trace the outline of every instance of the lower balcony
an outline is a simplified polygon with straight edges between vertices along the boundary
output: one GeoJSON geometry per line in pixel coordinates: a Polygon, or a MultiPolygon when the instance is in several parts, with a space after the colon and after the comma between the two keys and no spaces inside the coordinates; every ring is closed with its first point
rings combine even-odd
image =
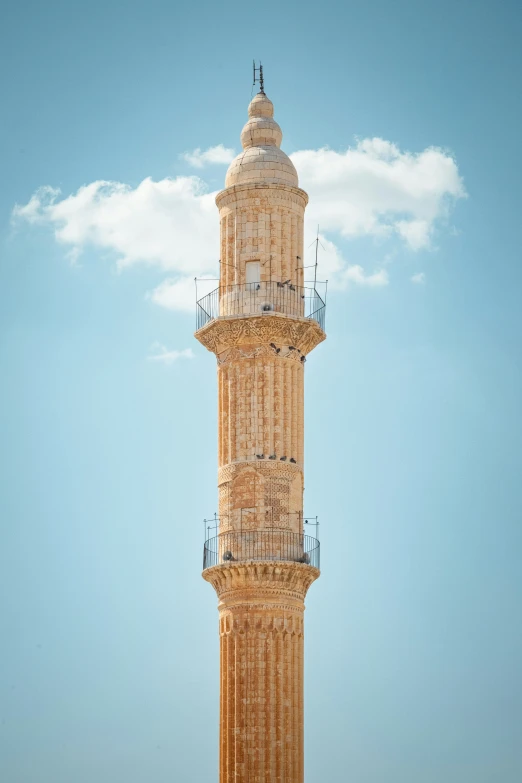
{"type": "Polygon", "coordinates": [[[225,533],[209,539],[204,543],[203,564],[203,570],[221,564],[250,561],[274,561],[295,562],[307,564],[320,569],[320,544],[317,538],[308,535],[281,530],[266,530],[233,532],[225,533]]]}

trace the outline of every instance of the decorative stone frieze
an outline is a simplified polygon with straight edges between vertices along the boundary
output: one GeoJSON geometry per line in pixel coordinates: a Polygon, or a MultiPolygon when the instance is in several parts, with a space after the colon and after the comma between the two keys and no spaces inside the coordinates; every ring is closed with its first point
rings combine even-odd
{"type": "Polygon", "coordinates": [[[224,366],[232,362],[243,359],[274,358],[281,361],[286,360],[292,361],[301,366],[303,365],[301,358],[302,353],[288,345],[276,346],[267,345],[246,345],[239,347],[228,348],[217,355],[217,362],[219,367],[224,366]]]}
{"type": "Polygon", "coordinates": [[[317,322],[311,319],[303,319],[272,313],[267,313],[262,315],[255,315],[219,317],[209,322],[195,333],[196,338],[211,352],[220,355],[229,348],[244,345],[262,345],[266,347],[273,343],[277,345],[293,345],[305,356],[327,337],[317,322]]]}
{"type": "Polygon", "coordinates": [[[272,476],[285,479],[291,482],[297,476],[302,475],[302,469],[299,465],[286,462],[282,464],[278,461],[274,461],[266,460],[262,461],[258,460],[249,460],[251,461],[239,462],[225,465],[218,470],[218,486],[233,480],[247,468],[253,469],[260,475],[268,477],[272,476]]]}

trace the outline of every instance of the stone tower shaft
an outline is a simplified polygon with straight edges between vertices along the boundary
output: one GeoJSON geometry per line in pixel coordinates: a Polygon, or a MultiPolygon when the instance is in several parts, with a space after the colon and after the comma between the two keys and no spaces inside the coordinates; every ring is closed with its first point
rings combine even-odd
{"type": "Polygon", "coordinates": [[[219,597],[221,652],[220,749],[220,783],[303,783],[303,602],[309,585],[319,576],[319,542],[304,534],[303,501],[304,422],[304,371],[307,354],[324,338],[324,301],[304,282],[303,222],[308,196],[298,185],[296,169],[280,147],[283,133],[273,118],[273,105],[262,91],[249,103],[249,119],[241,134],[243,150],[228,168],[225,189],[215,198],[220,214],[220,279],[218,289],[199,301],[197,339],[216,355],[218,368],[218,460],[219,528],[214,538],[206,542],[203,577],[213,585],[219,597]]]}

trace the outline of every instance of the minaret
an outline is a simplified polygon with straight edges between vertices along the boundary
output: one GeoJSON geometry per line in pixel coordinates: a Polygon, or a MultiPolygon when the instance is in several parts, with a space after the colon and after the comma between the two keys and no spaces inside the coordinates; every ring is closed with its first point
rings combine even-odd
{"type": "Polygon", "coordinates": [[[215,197],[220,214],[220,287],[198,302],[197,339],[216,355],[218,378],[218,456],[219,526],[204,547],[203,578],[212,584],[218,594],[220,649],[220,783],[303,783],[303,638],[304,598],[311,583],[319,577],[319,542],[315,536],[308,536],[303,509],[304,372],[307,354],[324,339],[324,301],[304,281],[303,222],[308,196],[299,186],[295,166],[280,148],[283,133],[273,118],[273,105],[261,88],[248,107],[249,118],[241,133],[242,151],[229,166],[224,189],[215,197]]]}

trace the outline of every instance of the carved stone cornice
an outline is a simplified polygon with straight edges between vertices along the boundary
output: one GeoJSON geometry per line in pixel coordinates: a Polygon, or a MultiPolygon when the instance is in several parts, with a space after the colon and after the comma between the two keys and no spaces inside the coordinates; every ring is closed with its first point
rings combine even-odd
{"type": "Polygon", "coordinates": [[[246,562],[221,564],[204,570],[202,575],[214,588],[220,600],[220,608],[230,605],[246,604],[250,605],[285,604],[299,608],[303,603],[309,587],[321,574],[318,568],[302,563],[279,561],[244,561],[246,562]]]}
{"type": "Polygon", "coordinates": [[[213,319],[195,333],[195,337],[210,351],[217,355],[230,348],[245,345],[251,346],[260,345],[268,345],[272,342],[277,345],[291,345],[306,355],[325,339],[326,335],[317,322],[311,319],[300,318],[276,313],[265,313],[261,314],[242,316],[226,316],[213,319]]]}

